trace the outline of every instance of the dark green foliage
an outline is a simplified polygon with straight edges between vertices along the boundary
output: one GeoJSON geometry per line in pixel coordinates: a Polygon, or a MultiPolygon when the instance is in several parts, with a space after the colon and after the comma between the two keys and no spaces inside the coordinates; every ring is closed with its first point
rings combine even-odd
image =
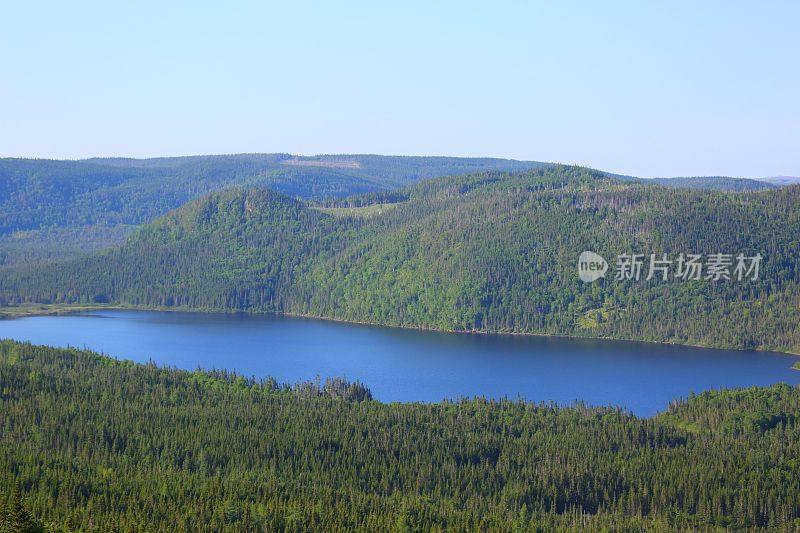
{"type": "Polygon", "coordinates": [[[118,224],[109,226],[101,225],[93,225],[74,227],[66,226],[35,230],[21,230],[0,238],[0,266],[29,265],[35,264],[40,265],[94,254],[124,241],[138,226],[118,224]]]}
{"type": "Polygon", "coordinates": [[[370,400],[367,389],[341,381],[284,387],[271,380],[257,382],[224,372],[189,372],[116,361],[90,352],[49,348],[0,340],[0,496],[20,485],[30,511],[59,530],[167,530],[250,531],[263,530],[372,531],[647,530],[702,529],[709,527],[791,529],[799,527],[800,505],[800,390],[786,385],[702,394],[674,404],[666,414],[643,420],[617,410],[477,399],[431,404],[384,404],[370,400]]]}
{"type": "Polygon", "coordinates": [[[199,199],[135,233],[125,245],[94,257],[60,265],[0,272],[0,303],[118,303],[136,306],[283,312],[410,327],[608,337],[746,349],[800,350],[800,287],[797,268],[800,255],[800,185],[748,194],[668,188],[608,178],[604,173],[576,167],[554,167],[523,173],[492,172],[432,179],[392,195],[376,194],[340,201],[336,216],[267,190],[227,190],[199,199]],[[759,281],[616,281],[608,279],[585,285],[577,277],[577,258],[584,249],[598,252],[611,262],[611,278],[617,254],[741,253],[765,257],[759,281]],[[365,217],[363,207],[371,201],[394,206],[365,217]]]}
{"type": "Polygon", "coordinates": [[[719,176],[704,176],[700,177],[690,177],[656,178],[653,181],[661,185],[669,187],[713,190],[738,192],[773,189],[777,187],[777,185],[761,180],[748,179],[719,176]]]}
{"type": "Polygon", "coordinates": [[[0,496],[0,533],[43,533],[46,531],[43,525],[39,521],[32,518],[30,514],[23,504],[18,488],[15,486],[12,490],[11,495],[5,503],[0,496]]]}

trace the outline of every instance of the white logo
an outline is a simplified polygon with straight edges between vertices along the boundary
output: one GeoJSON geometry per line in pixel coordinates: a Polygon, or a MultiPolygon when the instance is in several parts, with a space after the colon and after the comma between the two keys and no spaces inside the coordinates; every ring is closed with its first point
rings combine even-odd
{"type": "Polygon", "coordinates": [[[593,282],[600,278],[605,276],[605,274],[608,269],[608,264],[603,257],[591,251],[585,251],[580,254],[578,262],[578,268],[579,278],[584,282],[593,282]]]}

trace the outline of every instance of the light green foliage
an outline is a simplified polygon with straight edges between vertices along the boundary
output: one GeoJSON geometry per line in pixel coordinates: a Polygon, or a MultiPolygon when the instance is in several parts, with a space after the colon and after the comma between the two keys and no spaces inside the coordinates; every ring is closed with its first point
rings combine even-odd
{"type": "Polygon", "coordinates": [[[319,211],[333,216],[338,218],[345,217],[352,217],[361,218],[385,214],[389,210],[395,208],[398,204],[374,204],[361,207],[316,207],[315,209],[319,211]]]}

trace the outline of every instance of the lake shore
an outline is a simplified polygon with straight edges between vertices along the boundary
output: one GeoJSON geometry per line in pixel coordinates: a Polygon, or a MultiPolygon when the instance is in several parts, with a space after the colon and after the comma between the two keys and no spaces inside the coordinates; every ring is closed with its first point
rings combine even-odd
{"type": "Polygon", "coordinates": [[[0,307],[0,320],[22,318],[36,316],[48,316],[74,314],[87,311],[92,311],[110,309],[127,309],[134,310],[137,309],[129,306],[96,304],[86,305],[44,304],[26,304],[17,306],[8,306],[0,307]]]}
{"type": "MultiPolygon", "coordinates": [[[[218,309],[210,309],[179,307],[153,307],[118,304],[25,304],[17,306],[0,307],[0,320],[40,316],[53,316],[75,314],[83,312],[103,310],[118,310],[232,314],[261,315],[275,315],[377,327],[383,327],[442,333],[481,335],[521,336],[636,342],[657,345],[669,345],[684,346],[696,348],[778,353],[790,356],[800,356],[800,351],[796,352],[780,349],[767,350],[761,349],[743,350],[739,348],[663,341],[598,336],[506,331],[459,330],[411,325],[382,324],[378,322],[351,320],[333,317],[297,313],[218,309]]],[[[800,371],[800,361],[793,368],[800,371]]]]}

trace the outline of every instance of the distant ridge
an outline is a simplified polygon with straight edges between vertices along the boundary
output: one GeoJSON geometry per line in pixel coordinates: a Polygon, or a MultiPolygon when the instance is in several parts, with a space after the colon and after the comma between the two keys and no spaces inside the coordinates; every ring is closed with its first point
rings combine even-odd
{"type": "Polygon", "coordinates": [[[350,161],[346,160],[338,161],[331,161],[315,159],[306,159],[295,158],[281,161],[282,165],[302,166],[311,166],[331,168],[349,168],[354,169],[361,168],[361,164],[357,161],[350,161]]]}
{"type": "MultiPolygon", "coordinates": [[[[368,194],[382,194],[404,188],[415,183],[444,176],[496,171],[514,173],[555,167],[552,163],[483,157],[418,156],[392,156],[369,154],[324,154],[305,156],[286,153],[242,153],[236,154],[159,157],[142,159],[115,157],[63,160],[0,158],[0,268],[22,264],[43,263],[89,254],[121,242],[131,231],[198,197],[231,187],[265,188],[299,199],[316,202],[368,194]]],[[[744,192],[773,188],[773,184],[766,181],[706,177],[648,180],[596,170],[597,175],[633,182],[659,183],[663,186],[744,192]]]]}
{"type": "Polygon", "coordinates": [[[670,187],[741,192],[742,191],[750,191],[776,188],[774,184],[758,180],[742,178],[736,178],[724,176],[698,176],[692,177],[655,178],[651,181],[670,187]]]}
{"type": "Polygon", "coordinates": [[[781,186],[791,184],[800,183],[800,176],[775,176],[769,177],[759,178],[759,181],[767,182],[773,184],[781,186]]]}
{"type": "Polygon", "coordinates": [[[286,153],[252,154],[204,155],[139,159],[117,157],[74,160],[0,158],[0,268],[19,264],[48,262],[88,254],[121,242],[130,231],[200,196],[231,187],[246,187],[270,189],[294,198],[314,201],[395,190],[422,180],[448,175],[494,170],[508,172],[544,168],[548,163],[504,159],[406,156],[386,156],[362,154],[299,156],[286,153]]]}

